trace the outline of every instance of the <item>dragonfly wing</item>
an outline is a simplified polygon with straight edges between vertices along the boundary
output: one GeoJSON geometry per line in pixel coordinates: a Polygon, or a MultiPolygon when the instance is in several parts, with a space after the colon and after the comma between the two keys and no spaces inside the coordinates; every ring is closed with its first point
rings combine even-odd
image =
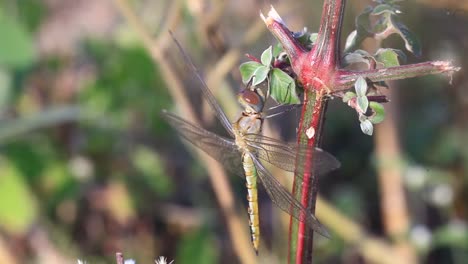
{"type": "Polygon", "coordinates": [[[245,177],[241,163],[241,154],[238,149],[233,140],[227,139],[193,124],[170,112],[163,110],[162,115],[168,122],[183,138],[202,150],[219,162],[230,171],[242,177],[245,177]]]}
{"type": "Polygon", "coordinates": [[[333,155],[326,151],[320,148],[315,148],[313,156],[314,172],[318,175],[323,175],[340,168],[341,164],[333,155]]]}
{"type": "Polygon", "coordinates": [[[216,99],[201,76],[196,67],[189,56],[185,52],[181,45],[173,35],[172,32],[169,32],[184,59],[188,64],[191,71],[197,78],[200,82],[200,88],[204,96],[208,102],[223,126],[227,130],[231,136],[234,136],[233,129],[232,125],[224,112],[217,102],[216,99]]]}
{"type": "Polygon", "coordinates": [[[287,171],[294,172],[295,164],[295,157],[294,148],[287,144],[279,144],[270,140],[273,138],[269,138],[259,135],[255,135],[251,137],[247,137],[247,141],[248,145],[252,148],[258,158],[269,163],[274,165],[277,167],[287,171]]]}
{"type": "MultiPolygon", "coordinates": [[[[288,144],[279,140],[261,135],[248,135],[246,140],[250,147],[253,148],[258,158],[286,171],[295,172],[295,167],[296,155],[306,155],[307,150],[302,151],[298,151],[295,144],[288,144]]],[[[315,148],[312,154],[314,161],[313,171],[315,175],[323,175],[340,167],[339,161],[331,154],[319,148],[315,148]]]]}
{"type": "Polygon", "coordinates": [[[326,229],[318,220],[313,214],[309,212],[287,191],[285,187],[280,184],[277,179],[272,176],[255,156],[251,154],[253,160],[255,164],[259,178],[263,185],[272,202],[282,210],[287,213],[299,220],[299,221],[307,223],[308,226],[320,234],[326,237],[330,237],[329,233],[326,229]]]}

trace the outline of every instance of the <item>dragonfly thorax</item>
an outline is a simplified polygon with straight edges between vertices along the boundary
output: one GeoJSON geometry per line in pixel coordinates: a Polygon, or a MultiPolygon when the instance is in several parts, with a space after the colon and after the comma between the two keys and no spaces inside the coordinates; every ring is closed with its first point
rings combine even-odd
{"type": "Polygon", "coordinates": [[[235,123],[234,125],[235,129],[239,131],[239,133],[243,135],[250,134],[260,134],[262,126],[263,120],[261,114],[254,113],[242,112],[241,116],[239,118],[235,123]]]}
{"type": "Polygon", "coordinates": [[[242,112],[241,116],[238,119],[233,125],[235,137],[236,144],[239,148],[247,150],[248,146],[244,139],[247,135],[250,137],[260,134],[262,126],[263,120],[261,114],[256,113],[242,112]]]}

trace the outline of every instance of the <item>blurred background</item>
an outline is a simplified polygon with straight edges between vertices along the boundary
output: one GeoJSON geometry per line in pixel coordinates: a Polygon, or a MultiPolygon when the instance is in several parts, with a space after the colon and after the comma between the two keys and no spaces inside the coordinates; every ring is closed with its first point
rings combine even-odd
{"type": "MultiPolygon", "coordinates": [[[[234,95],[242,88],[238,67],[248,53],[258,57],[264,49],[276,42],[259,17],[259,10],[266,13],[272,3],[291,29],[299,32],[305,25],[312,33],[318,30],[323,1],[222,1],[106,0],[0,0],[0,263],[76,263],[78,258],[91,263],[115,263],[115,253],[120,252],[139,263],[151,263],[160,255],[178,263],[284,263],[287,255],[288,216],[275,208],[264,192],[260,193],[262,242],[259,257],[255,256],[249,240],[244,183],[241,178],[223,174],[216,163],[201,156],[182,141],[160,116],[162,108],[174,111],[189,119],[197,116],[206,127],[221,131],[201,96],[194,80],[167,32],[171,29],[193,60],[230,117],[240,112],[234,95]]],[[[315,263],[465,263],[468,258],[468,74],[468,1],[403,1],[401,19],[421,40],[423,56],[419,59],[408,53],[408,63],[430,60],[450,60],[463,69],[452,76],[427,76],[390,83],[386,122],[376,126],[373,137],[362,134],[355,112],[337,99],[331,101],[328,108],[323,147],[343,163],[340,169],[320,179],[320,199],[316,214],[333,235],[332,240],[315,236],[315,263]]],[[[293,142],[298,113],[289,113],[267,121],[266,133],[293,142]]],[[[347,3],[342,40],[354,29],[354,19],[371,1],[351,1],[347,3]]],[[[383,46],[404,49],[402,39],[390,37],[383,46]]],[[[291,177],[273,170],[287,187],[291,177]]],[[[368,40],[363,47],[374,53],[376,45],[368,40]]]]}

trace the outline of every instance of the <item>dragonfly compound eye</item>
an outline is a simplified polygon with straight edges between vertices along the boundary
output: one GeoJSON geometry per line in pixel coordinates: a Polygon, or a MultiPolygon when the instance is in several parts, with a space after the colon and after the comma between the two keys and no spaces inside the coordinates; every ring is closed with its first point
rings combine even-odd
{"type": "Polygon", "coordinates": [[[261,97],[257,92],[247,89],[245,89],[239,93],[239,102],[245,107],[247,107],[251,109],[251,111],[256,112],[261,112],[263,108],[264,103],[261,97]]]}

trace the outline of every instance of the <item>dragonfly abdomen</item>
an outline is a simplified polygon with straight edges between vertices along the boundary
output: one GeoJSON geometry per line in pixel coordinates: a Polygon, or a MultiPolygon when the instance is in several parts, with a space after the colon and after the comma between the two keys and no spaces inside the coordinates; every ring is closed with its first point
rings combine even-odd
{"type": "Polygon", "coordinates": [[[257,173],[256,168],[253,161],[250,153],[244,153],[242,159],[243,166],[246,179],[247,195],[248,205],[249,225],[251,234],[251,238],[253,246],[256,252],[258,252],[258,250],[260,239],[259,214],[258,204],[257,173]]]}

